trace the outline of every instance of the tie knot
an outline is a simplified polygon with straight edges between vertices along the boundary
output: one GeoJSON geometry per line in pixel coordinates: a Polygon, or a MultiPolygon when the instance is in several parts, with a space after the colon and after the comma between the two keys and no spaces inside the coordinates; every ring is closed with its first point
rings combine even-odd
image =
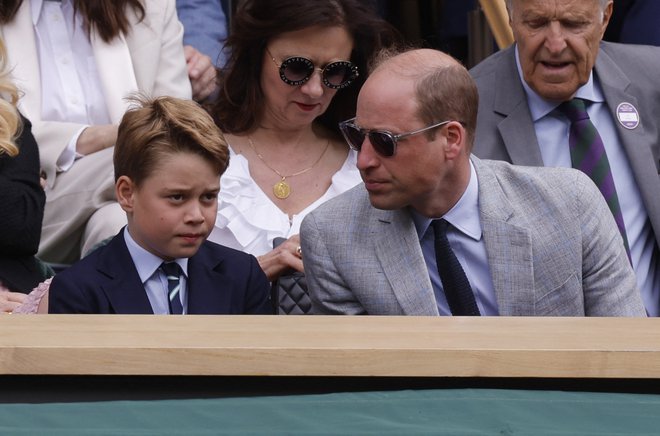
{"type": "Polygon", "coordinates": [[[434,219],[431,224],[434,230],[434,231],[436,238],[443,235],[446,235],[449,224],[445,219],[434,219]]]}
{"type": "Polygon", "coordinates": [[[161,264],[161,268],[168,278],[169,281],[171,276],[174,279],[179,280],[179,278],[181,274],[181,267],[175,262],[169,262],[165,263],[165,262],[161,264]]]}
{"type": "Polygon", "coordinates": [[[579,98],[575,98],[571,100],[564,102],[558,106],[558,109],[572,122],[589,119],[589,116],[586,109],[586,105],[584,100],[579,98]]]}

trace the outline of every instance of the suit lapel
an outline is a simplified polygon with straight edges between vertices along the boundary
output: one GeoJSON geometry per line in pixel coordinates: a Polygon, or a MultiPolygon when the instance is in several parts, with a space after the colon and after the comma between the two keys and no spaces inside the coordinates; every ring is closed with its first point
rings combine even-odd
{"type": "Polygon", "coordinates": [[[13,21],[2,26],[2,32],[7,51],[13,78],[16,84],[23,94],[20,100],[20,109],[27,118],[35,121],[41,119],[41,102],[39,97],[41,93],[40,84],[40,67],[37,47],[31,14],[30,1],[24,0],[13,21]]]}
{"type": "Polygon", "coordinates": [[[376,254],[386,277],[405,315],[439,315],[427,268],[424,260],[416,230],[407,210],[389,211],[376,210],[371,222],[371,233],[374,241],[376,254]]]}
{"type": "Polygon", "coordinates": [[[495,175],[488,167],[477,159],[473,157],[473,162],[478,176],[479,186],[480,217],[490,272],[496,294],[500,316],[506,316],[525,315],[534,312],[534,277],[532,245],[531,236],[526,228],[516,224],[514,209],[502,191],[495,175]]]}
{"type": "Polygon", "coordinates": [[[223,259],[216,257],[212,260],[206,249],[205,245],[202,245],[197,253],[189,259],[188,266],[188,314],[209,314],[228,313],[231,307],[233,281],[222,268],[223,259]]]}
{"type": "Polygon", "coordinates": [[[611,58],[605,50],[601,49],[597,59],[595,70],[608,105],[612,118],[634,174],[656,236],[656,240],[660,245],[660,204],[657,200],[657,196],[660,191],[660,179],[651,149],[653,142],[658,140],[657,135],[657,130],[653,131],[654,114],[640,114],[640,124],[634,129],[626,129],[618,122],[617,108],[620,103],[627,102],[639,109],[638,99],[626,91],[631,83],[629,79],[611,58]]]}
{"type": "Polygon", "coordinates": [[[502,137],[504,145],[513,163],[519,165],[543,165],[540,149],[529,110],[524,89],[520,80],[515,60],[515,44],[505,53],[509,62],[501,63],[496,73],[497,85],[493,111],[505,117],[498,125],[498,129],[502,137]]]}
{"type": "Polygon", "coordinates": [[[94,52],[100,79],[102,84],[109,115],[113,123],[119,123],[128,106],[124,98],[130,94],[138,91],[133,65],[128,46],[122,33],[109,43],[104,42],[95,32],[91,34],[91,44],[94,52]]]}
{"type": "Polygon", "coordinates": [[[125,243],[122,230],[118,235],[110,241],[100,254],[97,270],[109,279],[102,282],[100,286],[110,302],[111,306],[116,313],[131,314],[153,314],[152,308],[137,271],[125,243]]]}

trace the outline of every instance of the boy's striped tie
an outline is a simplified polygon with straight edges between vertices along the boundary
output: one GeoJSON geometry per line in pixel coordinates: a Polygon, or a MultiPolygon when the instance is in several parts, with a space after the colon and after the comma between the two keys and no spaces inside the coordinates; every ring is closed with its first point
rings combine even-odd
{"type": "Polygon", "coordinates": [[[175,262],[170,262],[168,263],[162,263],[161,268],[167,277],[168,283],[168,298],[170,314],[182,314],[183,310],[179,292],[181,285],[180,276],[182,271],[179,265],[175,262]]]}

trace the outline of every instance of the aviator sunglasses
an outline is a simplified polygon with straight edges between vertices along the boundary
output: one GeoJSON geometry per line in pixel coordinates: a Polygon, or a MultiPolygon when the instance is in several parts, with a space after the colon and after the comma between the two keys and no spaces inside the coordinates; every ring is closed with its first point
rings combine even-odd
{"type": "Polygon", "coordinates": [[[298,56],[286,58],[280,65],[267,48],[266,51],[279,70],[281,80],[287,84],[293,86],[298,86],[303,84],[308,81],[316,69],[321,72],[322,81],[325,86],[332,89],[341,89],[349,86],[352,82],[359,74],[357,66],[351,62],[347,61],[337,61],[329,63],[322,68],[316,67],[312,61],[306,58],[298,56]]]}
{"type": "Polygon", "coordinates": [[[388,131],[382,130],[370,130],[360,128],[354,124],[355,118],[353,118],[339,123],[340,129],[349,146],[355,151],[360,152],[363,142],[367,136],[370,142],[377,153],[385,157],[390,157],[394,155],[396,150],[398,141],[406,138],[444,125],[452,121],[450,120],[441,122],[416,130],[399,134],[394,134],[388,131]]]}

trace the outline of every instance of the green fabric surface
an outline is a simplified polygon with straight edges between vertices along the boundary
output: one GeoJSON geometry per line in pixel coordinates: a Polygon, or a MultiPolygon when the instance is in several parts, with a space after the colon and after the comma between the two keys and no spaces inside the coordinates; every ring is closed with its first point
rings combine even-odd
{"type": "Polygon", "coordinates": [[[210,399],[31,404],[0,404],[0,435],[174,435],[257,434],[351,435],[360,434],[424,435],[660,435],[660,395],[609,393],[475,389],[430,390],[342,393],[331,394],[210,399]]]}

